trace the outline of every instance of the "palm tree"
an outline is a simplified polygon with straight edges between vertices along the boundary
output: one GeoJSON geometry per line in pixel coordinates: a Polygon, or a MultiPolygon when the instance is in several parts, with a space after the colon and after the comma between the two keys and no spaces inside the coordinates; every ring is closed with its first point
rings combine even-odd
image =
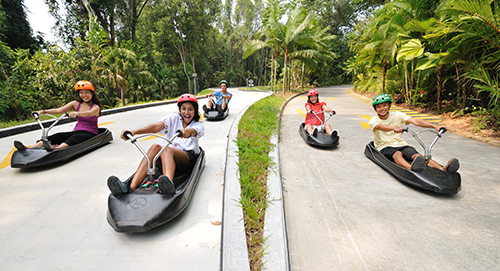
{"type": "MultiPolygon", "coordinates": [[[[314,15],[308,12],[302,7],[297,7],[289,16],[287,22],[283,24],[279,22],[278,12],[270,12],[271,16],[267,17],[260,32],[260,37],[265,39],[264,41],[259,39],[250,40],[245,44],[243,58],[246,58],[258,50],[267,47],[271,47],[274,53],[272,58],[277,59],[281,51],[284,57],[283,72],[283,91],[289,90],[288,76],[287,74],[289,58],[307,58],[309,59],[318,54],[325,55],[331,55],[331,52],[324,50],[326,41],[336,37],[332,35],[327,35],[327,29],[322,29],[314,25],[314,15]]],[[[276,65],[274,65],[273,76],[276,76],[276,65]]]]}
{"type": "Polygon", "coordinates": [[[271,90],[275,93],[277,63],[277,59],[280,53],[279,42],[279,34],[281,31],[282,25],[279,21],[283,13],[283,8],[279,1],[271,0],[268,4],[264,11],[263,22],[262,26],[255,35],[258,39],[247,40],[243,46],[243,52],[242,58],[245,59],[257,51],[266,48],[271,48],[271,90]]]}
{"type": "MultiPolygon", "coordinates": [[[[478,83],[476,86],[479,90],[487,90],[490,94],[491,101],[496,101],[500,95],[500,91],[496,82],[500,81],[498,74],[500,70],[500,15],[498,11],[500,7],[497,1],[481,0],[447,0],[442,2],[438,9],[439,19],[443,23],[442,27],[437,29],[431,38],[440,38],[446,41],[449,46],[448,55],[446,59],[448,62],[455,61],[465,63],[469,71],[464,73],[465,77],[478,83]]],[[[464,103],[467,95],[463,95],[464,103]]],[[[493,108],[498,108],[497,104],[493,108]]],[[[496,117],[500,117],[498,113],[496,117]]]]}
{"type": "Polygon", "coordinates": [[[137,65],[137,58],[134,52],[123,48],[118,48],[110,47],[100,60],[102,68],[101,73],[101,77],[103,81],[110,83],[113,88],[118,90],[120,99],[122,106],[125,105],[125,91],[128,87],[130,78],[133,73],[135,68],[137,65]]]}

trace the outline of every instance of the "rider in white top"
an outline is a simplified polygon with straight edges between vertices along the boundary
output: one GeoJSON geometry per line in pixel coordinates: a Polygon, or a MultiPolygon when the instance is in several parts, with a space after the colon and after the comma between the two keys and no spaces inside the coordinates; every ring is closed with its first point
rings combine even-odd
{"type": "MultiPolygon", "coordinates": [[[[188,129],[192,129],[196,130],[196,136],[185,138],[177,138],[171,143],[170,147],[181,150],[186,151],[192,150],[197,155],[201,152],[198,144],[198,140],[204,135],[205,127],[201,122],[196,121],[192,121],[184,128],[188,129]]],[[[183,118],[178,114],[171,114],[162,118],[160,121],[164,123],[164,128],[159,132],[169,138],[173,137],[176,131],[183,128],[183,118]]],[[[161,143],[162,146],[167,143],[165,141],[161,143]]]]}
{"type": "MultiPolygon", "coordinates": [[[[157,122],[135,130],[130,131],[131,135],[153,133],[161,133],[166,134],[168,138],[172,138],[177,130],[182,130],[182,136],[176,138],[173,143],[160,154],[163,174],[155,181],[154,186],[157,182],[160,194],[175,194],[175,186],[172,181],[175,175],[176,170],[186,170],[194,165],[200,153],[200,149],[198,143],[199,138],[204,135],[205,128],[203,124],[199,122],[200,116],[198,112],[198,103],[195,97],[190,94],[182,94],[177,102],[179,113],[171,114],[166,116],[157,122]]],[[[146,158],[143,158],[140,163],[129,186],[114,176],[108,177],[108,186],[114,196],[118,196],[125,193],[131,193],[141,184],[146,177],[148,167],[146,158]]],[[[159,144],[153,144],[146,153],[151,161],[159,152],[163,146],[159,144]]],[[[121,138],[124,140],[128,140],[123,134],[127,131],[122,131],[121,138]]]]}

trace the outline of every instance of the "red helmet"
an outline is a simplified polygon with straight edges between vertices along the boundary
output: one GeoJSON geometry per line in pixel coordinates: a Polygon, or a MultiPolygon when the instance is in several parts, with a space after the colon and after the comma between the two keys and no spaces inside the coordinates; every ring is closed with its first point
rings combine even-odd
{"type": "Polygon", "coordinates": [[[180,105],[180,103],[187,102],[192,102],[198,105],[198,104],[197,100],[195,96],[191,94],[182,94],[179,98],[177,102],[178,105],[180,105]]]}
{"type": "Polygon", "coordinates": [[[313,89],[309,90],[307,95],[308,97],[310,96],[319,95],[318,91],[316,89],[313,89]]]}
{"type": "Polygon", "coordinates": [[[75,91],[79,92],[78,91],[83,89],[88,90],[95,91],[94,87],[91,82],[84,80],[79,80],[75,85],[75,91]]]}

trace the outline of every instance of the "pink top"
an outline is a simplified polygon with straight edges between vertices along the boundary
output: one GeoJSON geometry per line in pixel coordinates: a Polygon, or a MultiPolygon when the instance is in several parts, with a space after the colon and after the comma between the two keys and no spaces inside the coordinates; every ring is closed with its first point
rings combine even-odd
{"type": "MultiPolygon", "coordinates": [[[[95,134],[98,134],[98,116],[78,116],[77,121],[77,123],[73,131],[83,130],[84,131],[88,131],[95,134]]],[[[81,102],[80,102],[77,107],[76,112],[80,111],[81,102]]],[[[89,109],[89,111],[91,110],[94,104],[92,104],[89,109]]]]}

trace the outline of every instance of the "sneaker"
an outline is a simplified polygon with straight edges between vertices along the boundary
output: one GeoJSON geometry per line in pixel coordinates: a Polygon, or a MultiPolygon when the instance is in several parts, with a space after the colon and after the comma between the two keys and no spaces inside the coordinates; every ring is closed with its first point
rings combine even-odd
{"type": "Polygon", "coordinates": [[[25,151],[26,149],[26,148],[23,144],[22,142],[15,140],[14,143],[15,148],[19,151],[25,151]]]}
{"type": "Polygon", "coordinates": [[[123,194],[127,194],[131,192],[131,190],[129,186],[124,183],[120,181],[118,177],[112,175],[108,178],[107,183],[109,189],[113,195],[114,197],[119,196],[123,194]]]}
{"type": "Polygon", "coordinates": [[[221,105],[217,105],[216,108],[216,109],[218,112],[219,113],[223,113],[224,111],[224,110],[221,105]]]}
{"type": "Polygon", "coordinates": [[[414,160],[411,165],[411,170],[414,171],[422,171],[424,169],[425,165],[425,158],[423,156],[419,155],[414,159],[414,160]]]}
{"type": "Polygon", "coordinates": [[[165,175],[161,175],[158,179],[158,185],[160,194],[171,195],[175,194],[175,186],[173,182],[166,176],[165,175]]]}
{"type": "Polygon", "coordinates": [[[337,137],[338,135],[338,133],[336,129],[334,129],[331,134],[332,137],[337,137]]]}
{"type": "Polygon", "coordinates": [[[51,144],[50,141],[46,140],[42,140],[43,146],[48,152],[49,150],[49,152],[54,150],[54,148],[51,144]]]}
{"type": "Polygon", "coordinates": [[[206,112],[210,111],[209,110],[207,106],[205,105],[203,105],[203,110],[206,112]]]}
{"type": "Polygon", "coordinates": [[[312,136],[315,136],[313,137],[317,136],[318,132],[317,128],[313,128],[312,136]]]}
{"type": "Polygon", "coordinates": [[[460,167],[458,159],[454,158],[451,158],[448,162],[444,169],[449,172],[454,172],[458,171],[459,167],[460,167]]]}
{"type": "Polygon", "coordinates": [[[145,183],[141,185],[141,187],[146,188],[150,186],[151,185],[151,181],[149,181],[145,182],[145,183]]]}

